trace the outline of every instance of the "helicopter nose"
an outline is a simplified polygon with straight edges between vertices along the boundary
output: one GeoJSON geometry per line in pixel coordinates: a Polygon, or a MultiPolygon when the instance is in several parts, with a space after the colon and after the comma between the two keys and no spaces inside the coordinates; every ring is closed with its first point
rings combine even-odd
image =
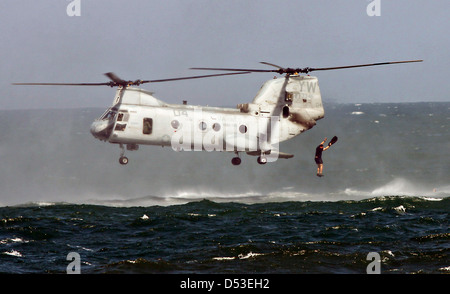
{"type": "Polygon", "coordinates": [[[90,129],[91,134],[96,138],[100,140],[105,140],[109,137],[110,133],[110,129],[109,122],[104,120],[99,121],[99,120],[92,122],[90,129]]]}

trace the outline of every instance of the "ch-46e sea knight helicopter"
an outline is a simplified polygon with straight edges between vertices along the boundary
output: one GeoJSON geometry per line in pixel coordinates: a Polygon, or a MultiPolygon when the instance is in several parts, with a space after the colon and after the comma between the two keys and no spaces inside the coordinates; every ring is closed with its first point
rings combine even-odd
{"type": "Polygon", "coordinates": [[[257,157],[257,163],[263,164],[281,158],[291,158],[295,155],[279,152],[279,143],[288,140],[313,127],[319,119],[324,118],[324,110],[317,77],[306,75],[310,72],[415,62],[423,60],[410,60],[323,68],[284,68],[270,63],[262,62],[263,64],[275,67],[276,69],[197,68],[190,68],[198,70],[209,70],[232,71],[227,73],[154,80],[146,80],[126,81],[111,73],[104,74],[112,81],[100,83],[17,83],[13,85],[109,86],[117,88],[112,106],[107,109],[102,116],[93,122],[90,129],[93,136],[100,140],[119,145],[121,149],[119,161],[121,165],[128,164],[128,158],[124,156],[125,150],[138,150],[139,145],[171,146],[173,150],[218,151],[234,152],[236,156],[232,158],[232,165],[240,165],[239,151],[257,157]],[[145,83],[153,83],[241,74],[247,74],[252,72],[269,73],[277,73],[285,77],[275,78],[265,82],[251,103],[238,104],[236,109],[219,107],[197,106],[184,104],[170,104],[155,98],[151,92],[135,87],[145,83]]]}

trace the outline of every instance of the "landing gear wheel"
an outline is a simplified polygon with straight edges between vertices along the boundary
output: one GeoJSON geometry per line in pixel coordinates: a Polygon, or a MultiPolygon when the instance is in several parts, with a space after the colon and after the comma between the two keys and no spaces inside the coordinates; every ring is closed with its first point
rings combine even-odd
{"type": "Polygon", "coordinates": [[[232,157],[231,163],[234,165],[240,165],[241,161],[242,160],[238,157],[234,157],[233,159],[232,157]]]}
{"type": "Polygon", "coordinates": [[[261,156],[257,158],[257,162],[260,164],[266,164],[267,162],[267,158],[265,157],[261,157],[261,156]]]}
{"type": "Polygon", "coordinates": [[[123,165],[126,165],[128,162],[128,158],[123,156],[119,158],[119,163],[123,165]]]}

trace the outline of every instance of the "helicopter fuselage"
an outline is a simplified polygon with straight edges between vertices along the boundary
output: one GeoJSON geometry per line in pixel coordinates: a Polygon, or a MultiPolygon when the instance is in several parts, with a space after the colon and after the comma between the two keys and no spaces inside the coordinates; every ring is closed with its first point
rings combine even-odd
{"type": "Polygon", "coordinates": [[[147,145],[170,146],[176,151],[214,151],[245,152],[250,155],[256,155],[263,159],[261,163],[266,163],[266,157],[279,158],[289,158],[294,156],[279,152],[279,143],[288,140],[313,127],[318,119],[324,118],[324,113],[317,78],[308,76],[293,76],[284,78],[269,80],[262,86],[252,103],[238,104],[236,108],[228,108],[190,105],[184,104],[169,104],[155,98],[152,93],[139,88],[127,87],[119,87],[112,106],[98,119],[91,124],[91,133],[98,139],[115,144],[126,145],[128,150],[137,150],[138,145],[147,145]]]}

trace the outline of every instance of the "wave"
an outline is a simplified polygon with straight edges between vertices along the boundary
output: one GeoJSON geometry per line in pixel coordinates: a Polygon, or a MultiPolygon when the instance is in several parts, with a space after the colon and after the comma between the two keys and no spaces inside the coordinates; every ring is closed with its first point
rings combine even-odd
{"type": "Polygon", "coordinates": [[[280,190],[264,193],[256,191],[251,191],[239,193],[216,191],[212,189],[208,190],[197,189],[185,190],[178,190],[157,196],[151,195],[140,197],[136,197],[97,195],[90,194],[89,197],[74,197],[75,201],[39,201],[22,203],[22,204],[13,205],[23,207],[66,205],[96,205],[112,207],[139,207],[179,205],[201,201],[206,199],[216,203],[228,203],[233,202],[238,203],[251,204],[281,202],[326,202],[349,201],[363,201],[376,199],[379,200],[394,198],[416,198],[427,201],[440,201],[450,196],[450,187],[446,186],[434,188],[426,188],[422,186],[418,186],[405,179],[399,178],[374,189],[370,190],[360,190],[351,188],[347,188],[341,191],[326,193],[315,193],[298,191],[293,187],[286,187],[280,190]]]}
{"type": "Polygon", "coordinates": [[[434,187],[432,188],[421,185],[415,184],[403,178],[398,178],[393,180],[388,183],[374,189],[370,191],[357,190],[350,188],[345,189],[344,193],[350,196],[358,195],[365,197],[393,196],[407,196],[426,197],[432,199],[441,199],[442,197],[446,197],[450,195],[450,186],[434,187]]]}

